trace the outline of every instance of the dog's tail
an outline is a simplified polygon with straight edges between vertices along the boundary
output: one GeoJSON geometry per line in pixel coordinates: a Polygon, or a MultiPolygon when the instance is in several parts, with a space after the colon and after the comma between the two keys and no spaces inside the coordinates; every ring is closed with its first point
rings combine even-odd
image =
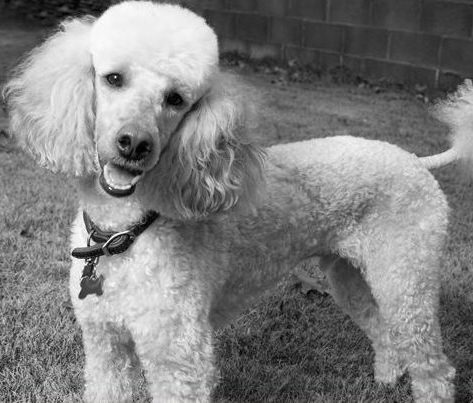
{"type": "Polygon", "coordinates": [[[460,159],[460,158],[454,147],[453,147],[443,152],[431,156],[421,157],[419,158],[426,168],[430,170],[432,169],[439,168],[456,161],[460,159]]]}
{"type": "Polygon", "coordinates": [[[473,82],[467,79],[459,88],[457,92],[435,106],[434,111],[437,118],[448,125],[450,129],[452,140],[451,139],[452,146],[449,150],[436,155],[420,158],[423,164],[429,169],[437,168],[458,160],[466,164],[468,168],[468,172],[473,172],[473,82]]]}

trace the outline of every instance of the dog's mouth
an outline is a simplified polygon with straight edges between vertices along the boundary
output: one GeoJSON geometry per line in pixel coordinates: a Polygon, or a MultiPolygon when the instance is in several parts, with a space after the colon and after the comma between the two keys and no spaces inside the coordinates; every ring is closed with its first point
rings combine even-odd
{"type": "Polygon", "coordinates": [[[143,176],[144,171],[127,167],[121,166],[111,162],[107,162],[103,167],[99,180],[99,182],[104,191],[115,197],[123,197],[131,195],[135,190],[136,185],[143,176]]]}

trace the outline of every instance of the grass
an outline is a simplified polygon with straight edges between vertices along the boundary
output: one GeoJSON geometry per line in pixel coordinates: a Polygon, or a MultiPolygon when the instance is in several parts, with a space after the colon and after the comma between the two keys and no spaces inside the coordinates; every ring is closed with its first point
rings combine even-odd
{"type": "MultiPolygon", "coordinates": [[[[77,207],[76,195],[71,180],[37,168],[26,155],[0,142],[0,286],[0,401],[78,401],[83,391],[83,354],[80,330],[75,321],[68,296],[69,226],[77,207]]],[[[289,280],[231,325],[218,333],[215,342],[221,381],[214,392],[216,401],[305,401],[328,402],[365,401],[405,402],[411,400],[408,377],[404,376],[395,388],[382,387],[374,382],[372,365],[373,353],[366,337],[337,307],[330,297],[314,293],[303,294],[289,280]]],[[[432,119],[425,105],[406,93],[384,92],[377,94],[370,90],[349,86],[338,86],[322,80],[310,85],[271,84],[271,76],[246,74],[244,78],[249,84],[248,99],[258,98],[259,136],[265,145],[323,136],[347,134],[385,140],[421,155],[439,152],[446,147],[446,130],[432,119]]],[[[453,165],[434,172],[452,206],[449,239],[445,254],[440,315],[446,353],[457,369],[456,385],[458,402],[473,401],[473,267],[473,211],[471,204],[473,188],[453,165]]],[[[8,32],[13,41],[7,49],[0,40],[0,77],[4,77],[6,67],[22,50],[35,41],[36,34],[12,27],[8,32]]],[[[0,114],[0,127],[5,124],[5,117],[0,114]]]]}

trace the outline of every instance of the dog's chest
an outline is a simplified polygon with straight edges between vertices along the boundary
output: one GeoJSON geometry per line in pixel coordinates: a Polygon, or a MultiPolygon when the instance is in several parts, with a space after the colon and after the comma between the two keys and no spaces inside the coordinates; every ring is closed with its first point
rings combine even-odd
{"type": "MultiPolygon", "coordinates": [[[[122,322],[131,313],[135,315],[142,311],[164,305],[175,297],[188,282],[185,273],[179,269],[179,257],[183,254],[176,250],[171,234],[166,231],[159,233],[151,228],[138,237],[134,244],[125,252],[118,255],[101,257],[96,267],[97,274],[104,276],[103,292],[101,296],[91,295],[82,300],[76,300],[75,305],[80,308],[87,307],[88,315],[93,314],[94,309],[101,316],[105,315],[111,321],[122,322]]],[[[74,260],[71,272],[71,290],[73,301],[78,294],[83,261],[74,260]]]]}

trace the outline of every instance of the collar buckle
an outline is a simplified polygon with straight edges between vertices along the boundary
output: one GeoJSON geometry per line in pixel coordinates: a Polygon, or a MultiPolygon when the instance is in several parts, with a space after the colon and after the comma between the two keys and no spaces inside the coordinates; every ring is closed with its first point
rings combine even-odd
{"type": "Polygon", "coordinates": [[[126,245],[125,249],[129,248],[128,247],[134,240],[133,234],[131,230],[127,230],[119,232],[118,232],[110,236],[110,237],[106,242],[101,245],[101,249],[103,252],[105,256],[110,256],[113,254],[109,249],[110,245],[116,240],[121,237],[127,236],[126,237],[126,238],[119,242],[121,244],[119,245],[125,244],[127,244],[126,245]]]}

